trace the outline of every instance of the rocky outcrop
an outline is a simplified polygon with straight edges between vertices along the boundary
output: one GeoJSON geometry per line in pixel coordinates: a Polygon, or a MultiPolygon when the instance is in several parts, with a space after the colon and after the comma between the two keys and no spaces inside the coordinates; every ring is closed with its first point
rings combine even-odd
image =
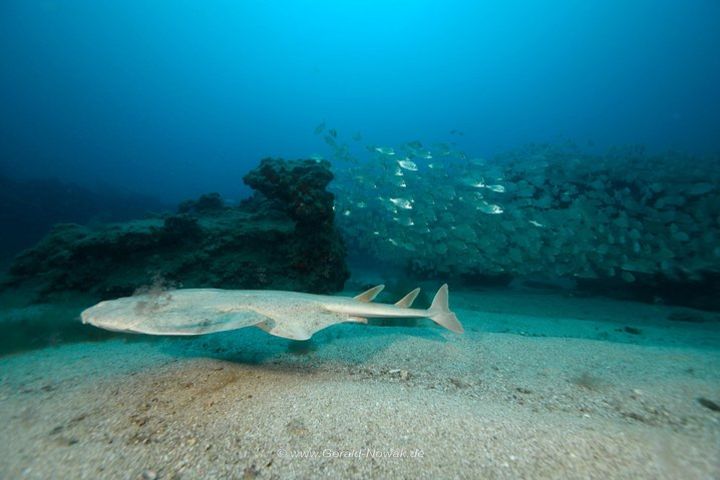
{"type": "Polygon", "coordinates": [[[127,222],[106,224],[94,227],[71,224],[58,225],[34,247],[19,255],[10,268],[10,283],[16,285],[31,282],[37,283],[44,294],[65,291],[86,291],[108,298],[132,294],[137,288],[154,283],[176,286],[246,289],[280,289],[322,293],[340,290],[349,275],[345,262],[345,248],[333,221],[333,195],[325,189],[333,177],[327,162],[266,159],[245,177],[245,182],[256,190],[253,196],[236,206],[226,206],[218,194],[205,195],[196,200],[182,203],[176,214],[127,222]]]}

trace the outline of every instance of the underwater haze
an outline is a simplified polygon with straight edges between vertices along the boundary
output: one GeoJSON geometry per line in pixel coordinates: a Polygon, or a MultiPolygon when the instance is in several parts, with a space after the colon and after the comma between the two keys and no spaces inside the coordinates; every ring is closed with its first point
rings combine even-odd
{"type": "Polygon", "coordinates": [[[175,201],[213,190],[232,198],[244,191],[238,179],[263,156],[303,157],[322,149],[310,132],[323,119],[344,131],[361,131],[366,139],[381,143],[413,140],[445,141],[453,128],[465,132],[461,146],[477,155],[489,155],[530,142],[574,141],[601,149],[611,145],[642,144],[653,150],[676,149],[696,154],[720,151],[720,5],[713,1],[523,1],[493,2],[408,0],[404,1],[126,1],[121,2],[5,0],[0,8],[0,149],[5,173],[14,176],[54,176],[92,186],[107,183],[175,201]]]}
{"type": "Polygon", "coordinates": [[[0,0],[0,479],[214,480],[237,479],[576,479],[701,480],[720,479],[720,2],[713,0],[472,1],[468,0],[0,0]]]}

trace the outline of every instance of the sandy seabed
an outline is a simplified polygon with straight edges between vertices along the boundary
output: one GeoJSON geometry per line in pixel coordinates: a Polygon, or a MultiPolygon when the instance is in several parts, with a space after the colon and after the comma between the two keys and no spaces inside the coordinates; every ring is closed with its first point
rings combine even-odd
{"type": "Polygon", "coordinates": [[[700,397],[720,404],[720,322],[715,314],[683,311],[682,322],[667,319],[677,309],[601,299],[575,299],[556,295],[485,291],[451,293],[451,304],[467,330],[461,337],[421,321],[416,327],[338,325],[318,334],[312,342],[299,344],[270,336],[254,328],[193,339],[117,338],[97,343],[69,343],[0,357],[0,478],[75,479],[378,478],[547,478],[720,479],[720,413],[699,402],[700,397]]]}

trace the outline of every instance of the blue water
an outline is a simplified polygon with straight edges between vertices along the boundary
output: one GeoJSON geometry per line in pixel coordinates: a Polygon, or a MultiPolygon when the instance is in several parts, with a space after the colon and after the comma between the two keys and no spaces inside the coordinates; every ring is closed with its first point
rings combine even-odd
{"type": "Polygon", "coordinates": [[[212,190],[234,199],[247,192],[238,179],[264,156],[305,157],[325,147],[311,132],[322,119],[345,133],[360,131],[369,143],[394,144],[418,138],[428,142],[449,140],[453,128],[465,134],[457,140],[467,152],[487,156],[531,142],[573,142],[598,150],[617,144],[642,144],[657,152],[670,148],[693,153],[715,153],[720,147],[720,4],[714,1],[518,1],[496,2],[404,0],[298,1],[125,1],[121,2],[4,0],[0,8],[0,166],[11,177],[53,176],[90,186],[117,186],[174,202],[212,190]]]}
{"type": "Polygon", "coordinates": [[[233,478],[720,478],[720,90],[720,3],[716,0],[442,0],[0,0],[0,478],[218,479],[233,478]],[[348,297],[385,288],[358,300],[276,293],[189,292],[190,288],[289,290],[348,297]],[[370,452],[423,452],[422,458],[356,458],[370,452]]]}

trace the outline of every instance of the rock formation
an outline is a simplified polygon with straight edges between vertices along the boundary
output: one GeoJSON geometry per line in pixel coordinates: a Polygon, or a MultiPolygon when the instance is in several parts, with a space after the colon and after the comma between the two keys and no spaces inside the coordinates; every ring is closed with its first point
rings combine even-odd
{"type": "Polygon", "coordinates": [[[310,160],[292,161],[266,159],[243,179],[255,191],[253,196],[236,206],[226,206],[218,194],[205,195],[196,200],[182,203],[176,214],[93,227],[71,224],[58,225],[34,247],[20,254],[10,268],[10,284],[35,283],[44,294],[71,290],[92,292],[106,299],[130,294],[143,285],[158,284],[175,286],[244,289],[277,289],[324,293],[341,290],[349,274],[345,261],[345,248],[333,221],[333,195],[325,189],[333,177],[329,163],[310,160]]]}

